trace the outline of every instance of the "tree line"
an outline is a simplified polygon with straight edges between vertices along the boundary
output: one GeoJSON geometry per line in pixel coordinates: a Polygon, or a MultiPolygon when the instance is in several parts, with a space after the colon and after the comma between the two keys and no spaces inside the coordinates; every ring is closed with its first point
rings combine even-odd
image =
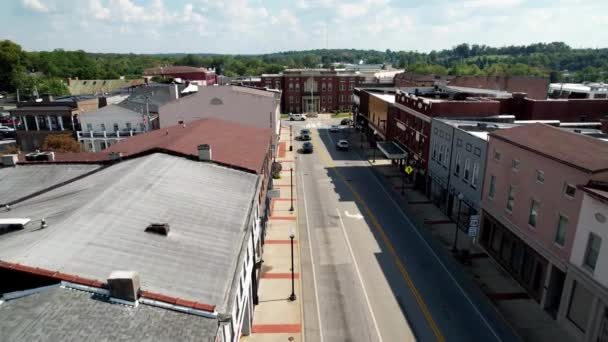
{"type": "Polygon", "coordinates": [[[517,46],[494,47],[464,43],[448,49],[426,53],[411,51],[336,49],[326,49],[303,51],[290,51],[259,55],[166,54],[133,54],[91,53],[58,49],[51,51],[29,52],[24,50],[16,43],[6,40],[0,42],[0,91],[14,91],[18,88],[24,95],[35,92],[62,95],[68,92],[64,82],[66,78],[95,79],[113,79],[123,76],[129,79],[142,77],[144,69],[158,66],[179,65],[214,68],[218,73],[229,77],[259,75],[265,73],[277,73],[289,68],[329,67],[333,63],[344,64],[348,63],[389,64],[416,73],[444,75],[533,76],[550,77],[552,82],[606,81],[608,77],[608,49],[574,49],[561,42],[545,43],[517,46]]]}

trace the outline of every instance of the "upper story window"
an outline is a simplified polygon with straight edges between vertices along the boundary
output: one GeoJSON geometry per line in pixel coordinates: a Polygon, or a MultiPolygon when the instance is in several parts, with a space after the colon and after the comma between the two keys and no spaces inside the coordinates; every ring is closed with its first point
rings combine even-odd
{"type": "Polygon", "coordinates": [[[102,131],[106,131],[106,127],[104,123],[101,123],[101,129],[102,131]]]}
{"type": "Polygon", "coordinates": [[[494,150],[494,154],[493,156],[494,160],[499,161],[501,160],[501,153],[495,149],[494,150]]]}
{"type": "Polygon", "coordinates": [[[116,131],[114,132],[119,131],[119,127],[118,123],[114,123],[113,126],[113,130],[116,131]]]}
{"type": "Polygon", "coordinates": [[[513,159],[512,162],[512,170],[516,172],[519,171],[520,161],[517,159],[513,159]]]}
{"type": "Polygon", "coordinates": [[[536,169],[536,181],[540,183],[544,183],[544,171],[536,169]]]}
{"type": "Polygon", "coordinates": [[[86,125],[87,129],[87,131],[92,131],[93,129],[93,127],[91,123],[87,123],[86,125]]]}
{"type": "Polygon", "coordinates": [[[331,91],[333,90],[333,84],[332,83],[328,83],[328,90],[331,91]]]}
{"type": "Polygon", "coordinates": [[[467,182],[469,181],[470,173],[470,160],[468,157],[465,161],[464,174],[464,181],[467,182]]]}
{"type": "Polygon", "coordinates": [[[454,171],[454,175],[457,176],[459,176],[461,164],[461,153],[459,150],[456,155],[456,163],[454,171]]]}
{"type": "Polygon", "coordinates": [[[299,90],[300,86],[299,82],[296,82],[295,85],[295,89],[299,90]]]}
{"type": "Polygon", "coordinates": [[[129,132],[130,131],[132,130],[132,126],[130,122],[127,122],[126,124],[126,128],[129,132]]]}
{"type": "Polygon", "coordinates": [[[601,244],[601,237],[591,233],[589,235],[583,262],[583,265],[593,271],[594,271],[596,266],[600,250],[601,244]]]}
{"type": "Polygon", "coordinates": [[[559,217],[555,236],[555,240],[554,240],[556,244],[563,247],[565,245],[566,235],[566,229],[568,222],[568,218],[565,216],[560,214],[559,217]]]}
{"type": "Polygon", "coordinates": [[[326,83],[322,83],[321,87],[322,89],[322,91],[326,91],[326,83]]]}
{"type": "Polygon", "coordinates": [[[514,206],[515,200],[515,187],[512,185],[510,185],[508,193],[507,203],[506,205],[506,209],[508,212],[512,212],[514,206]]]}
{"type": "Polygon", "coordinates": [[[443,160],[443,156],[445,148],[445,145],[442,144],[440,147],[439,151],[439,155],[438,160],[440,164],[443,160]]]}
{"type": "Polygon", "coordinates": [[[576,187],[570,184],[565,183],[564,186],[564,193],[567,197],[574,198],[576,193],[576,187]]]}
{"type": "Polygon", "coordinates": [[[537,226],[538,217],[540,206],[540,202],[536,201],[537,200],[532,199],[530,208],[528,224],[533,227],[537,226]]]}
{"type": "Polygon", "coordinates": [[[490,182],[488,194],[488,198],[493,199],[494,199],[496,190],[496,177],[493,175],[491,175],[490,178],[490,182]]]}
{"type": "Polygon", "coordinates": [[[477,183],[479,176],[479,163],[475,162],[473,168],[473,172],[471,182],[471,187],[475,188],[477,187],[477,183]]]}
{"type": "Polygon", "coordinates": [[[293,83],[291,82],[289,82],[289,88],[290,90],[293,89],[293,83]]]}
{"type": "Polygon", "coordinates": [[[346,89],[345,84],[346,83],[340,83],[339,90],[344,91],[346,89]]]}

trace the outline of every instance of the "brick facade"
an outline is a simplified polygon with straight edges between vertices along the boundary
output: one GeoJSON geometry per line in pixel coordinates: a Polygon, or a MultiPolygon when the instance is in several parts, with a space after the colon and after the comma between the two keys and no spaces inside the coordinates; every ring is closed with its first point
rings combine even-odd
{"type": "Polygon", "coordinates": [[[284,113],[299,113],[315,111],[317,112],[346,111],[351,110],[353,89],[364,82],[364,78],[353,73],[343,74],[330,70],[303,70],[293,71],[287,70],[284,74],[274,75],[262,75],[262,86],[275,89],[282,90],[281,111],[284,113]]]}

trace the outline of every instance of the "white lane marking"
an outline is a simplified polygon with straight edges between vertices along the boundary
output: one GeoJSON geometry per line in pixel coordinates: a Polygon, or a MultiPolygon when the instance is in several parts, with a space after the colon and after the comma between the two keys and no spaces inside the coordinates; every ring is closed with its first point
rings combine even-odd
{"type": "Polygon", "coordinates": [[[304,180],[302,172],[300,174],[302,187],[302,191],[304,207],[304,211],[306,219],[306,227],[308,236],[309,254],[310,252],[311,263],[313,282],[315,296],[316,308],[317,306],[318,325],[320,338],[319,342],[323,342],[324,339],[322,329],[321,311],[320,310],[319,297],[317,288],[317,284],[314,259],[312,247],[312,236],[310,231],[309,220],[306,197],[304,180]]]}
{"type": "MultiPolygon", "coordinates": [[[[388,192],[372,170],[369,170],[373,178],[388,198],[393,205],[405,220],[412,228],[412,229],[424,243],[424,244],[444,270],[449,276],[451,280],[455,283],[459,290],[492,333],[496,337],[498,341],[503,341],[484,316],[479,310],[477,306],[473,303],[469,295],[464,290],[458,281],[454,277],[441,260],[434,249],[429,244],[409,218],[388,192]]],[[[336,144],[328,133],[328,138],[332,141],[332,145],[336,144]]],[[[362,157],[357,154],[360,158],[362,157]]]]}
{"type": "Polygon", "coordinates": [[[376,332],[378,336],[378,341],[382,342],[382,337],[372,308],[371,303],[362,278],[352,247],[348,237],[342,217],[338,208],[336,208],[344,236],[351,256],[353,261],[353,264],[363,291],[364,295],[376,332]]]}
{"type": "Polygon", "coordinates": [[[362,215],[359,213],[354,214],[350,214],[346,209],[345,212],[344,212],[347,217],[361,220],[362,218],[363,220],[363,215],[362,215]]]}

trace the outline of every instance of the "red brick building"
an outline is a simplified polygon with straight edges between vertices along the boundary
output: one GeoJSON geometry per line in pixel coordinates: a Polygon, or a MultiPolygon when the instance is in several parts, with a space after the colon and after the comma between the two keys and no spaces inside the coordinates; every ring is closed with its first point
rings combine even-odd
{"type": "Polygon", "coordinates": [[[435,85],[435,82],[441,82],[446,83],[455,76],[445,76],[429,74],[420,74],[409,72],[403,72],[398,74],[394,78],[394,83],[395,87],[399,88],[404,87],[429,87],[435,85]]]}
{"type": "Polygon", "coordinates": [[[160,67],[147,69],[144,71],[144,75],[147,79],[155,76],[164,77],[179,78],[186,81],[197,81],[203,85],[213,85],[217,83],[217,76],[214,71],[204,68],[199,68],[188,66],[170,66],[166,67],[160,67]]]}
{"type": "Polygon", "coordinates": [[[519,76],[460,76],[450,80],[449,85],[452,86],[465,87],[481,89],[489,89],[506,91],[512,93],[517,92],[526,93],[528,98],[540,100],[546,99],[549,86],[549,79],[545,77],[519,76]]]}
{"type": "Polygon", "coordinates": [[[458,118],[480,118],[497,117],[501,115],[514,115],[516,120],[558,120],[562,122],[600,122],[608,113],[608,100],[593,99],[547,100],[536,100],[527,98],[521,93],[510,94],[506,92],[448,86],[444,87],[411,88],[399,90],[375,90],[377,92],[394,95],[394,101],[389,101],[386,111],[384,124],[374,119],[380,116],[371,104],[381,97],[372,95],[374,90],[355,89],[355,110],[358,114],[356,122],[364,127],[371,139],[393,141],[403,148],[408,154],[408,163],[415,166],[419,174],[424,175],[428,165],[431,121],[433,117],[458,118]]]}
{"type": "Polygon", "coordinates": [[[329,69],[289,69],[281,74],[263,74],[261,80],[262,86],[270,88],[282,90],[281,109],[283,113],[323,112],[340,111],[350,111],[352,104],[352,96],[354,89],[364,82],[364,77],[352,72],[344,73],[329,69]]]}

